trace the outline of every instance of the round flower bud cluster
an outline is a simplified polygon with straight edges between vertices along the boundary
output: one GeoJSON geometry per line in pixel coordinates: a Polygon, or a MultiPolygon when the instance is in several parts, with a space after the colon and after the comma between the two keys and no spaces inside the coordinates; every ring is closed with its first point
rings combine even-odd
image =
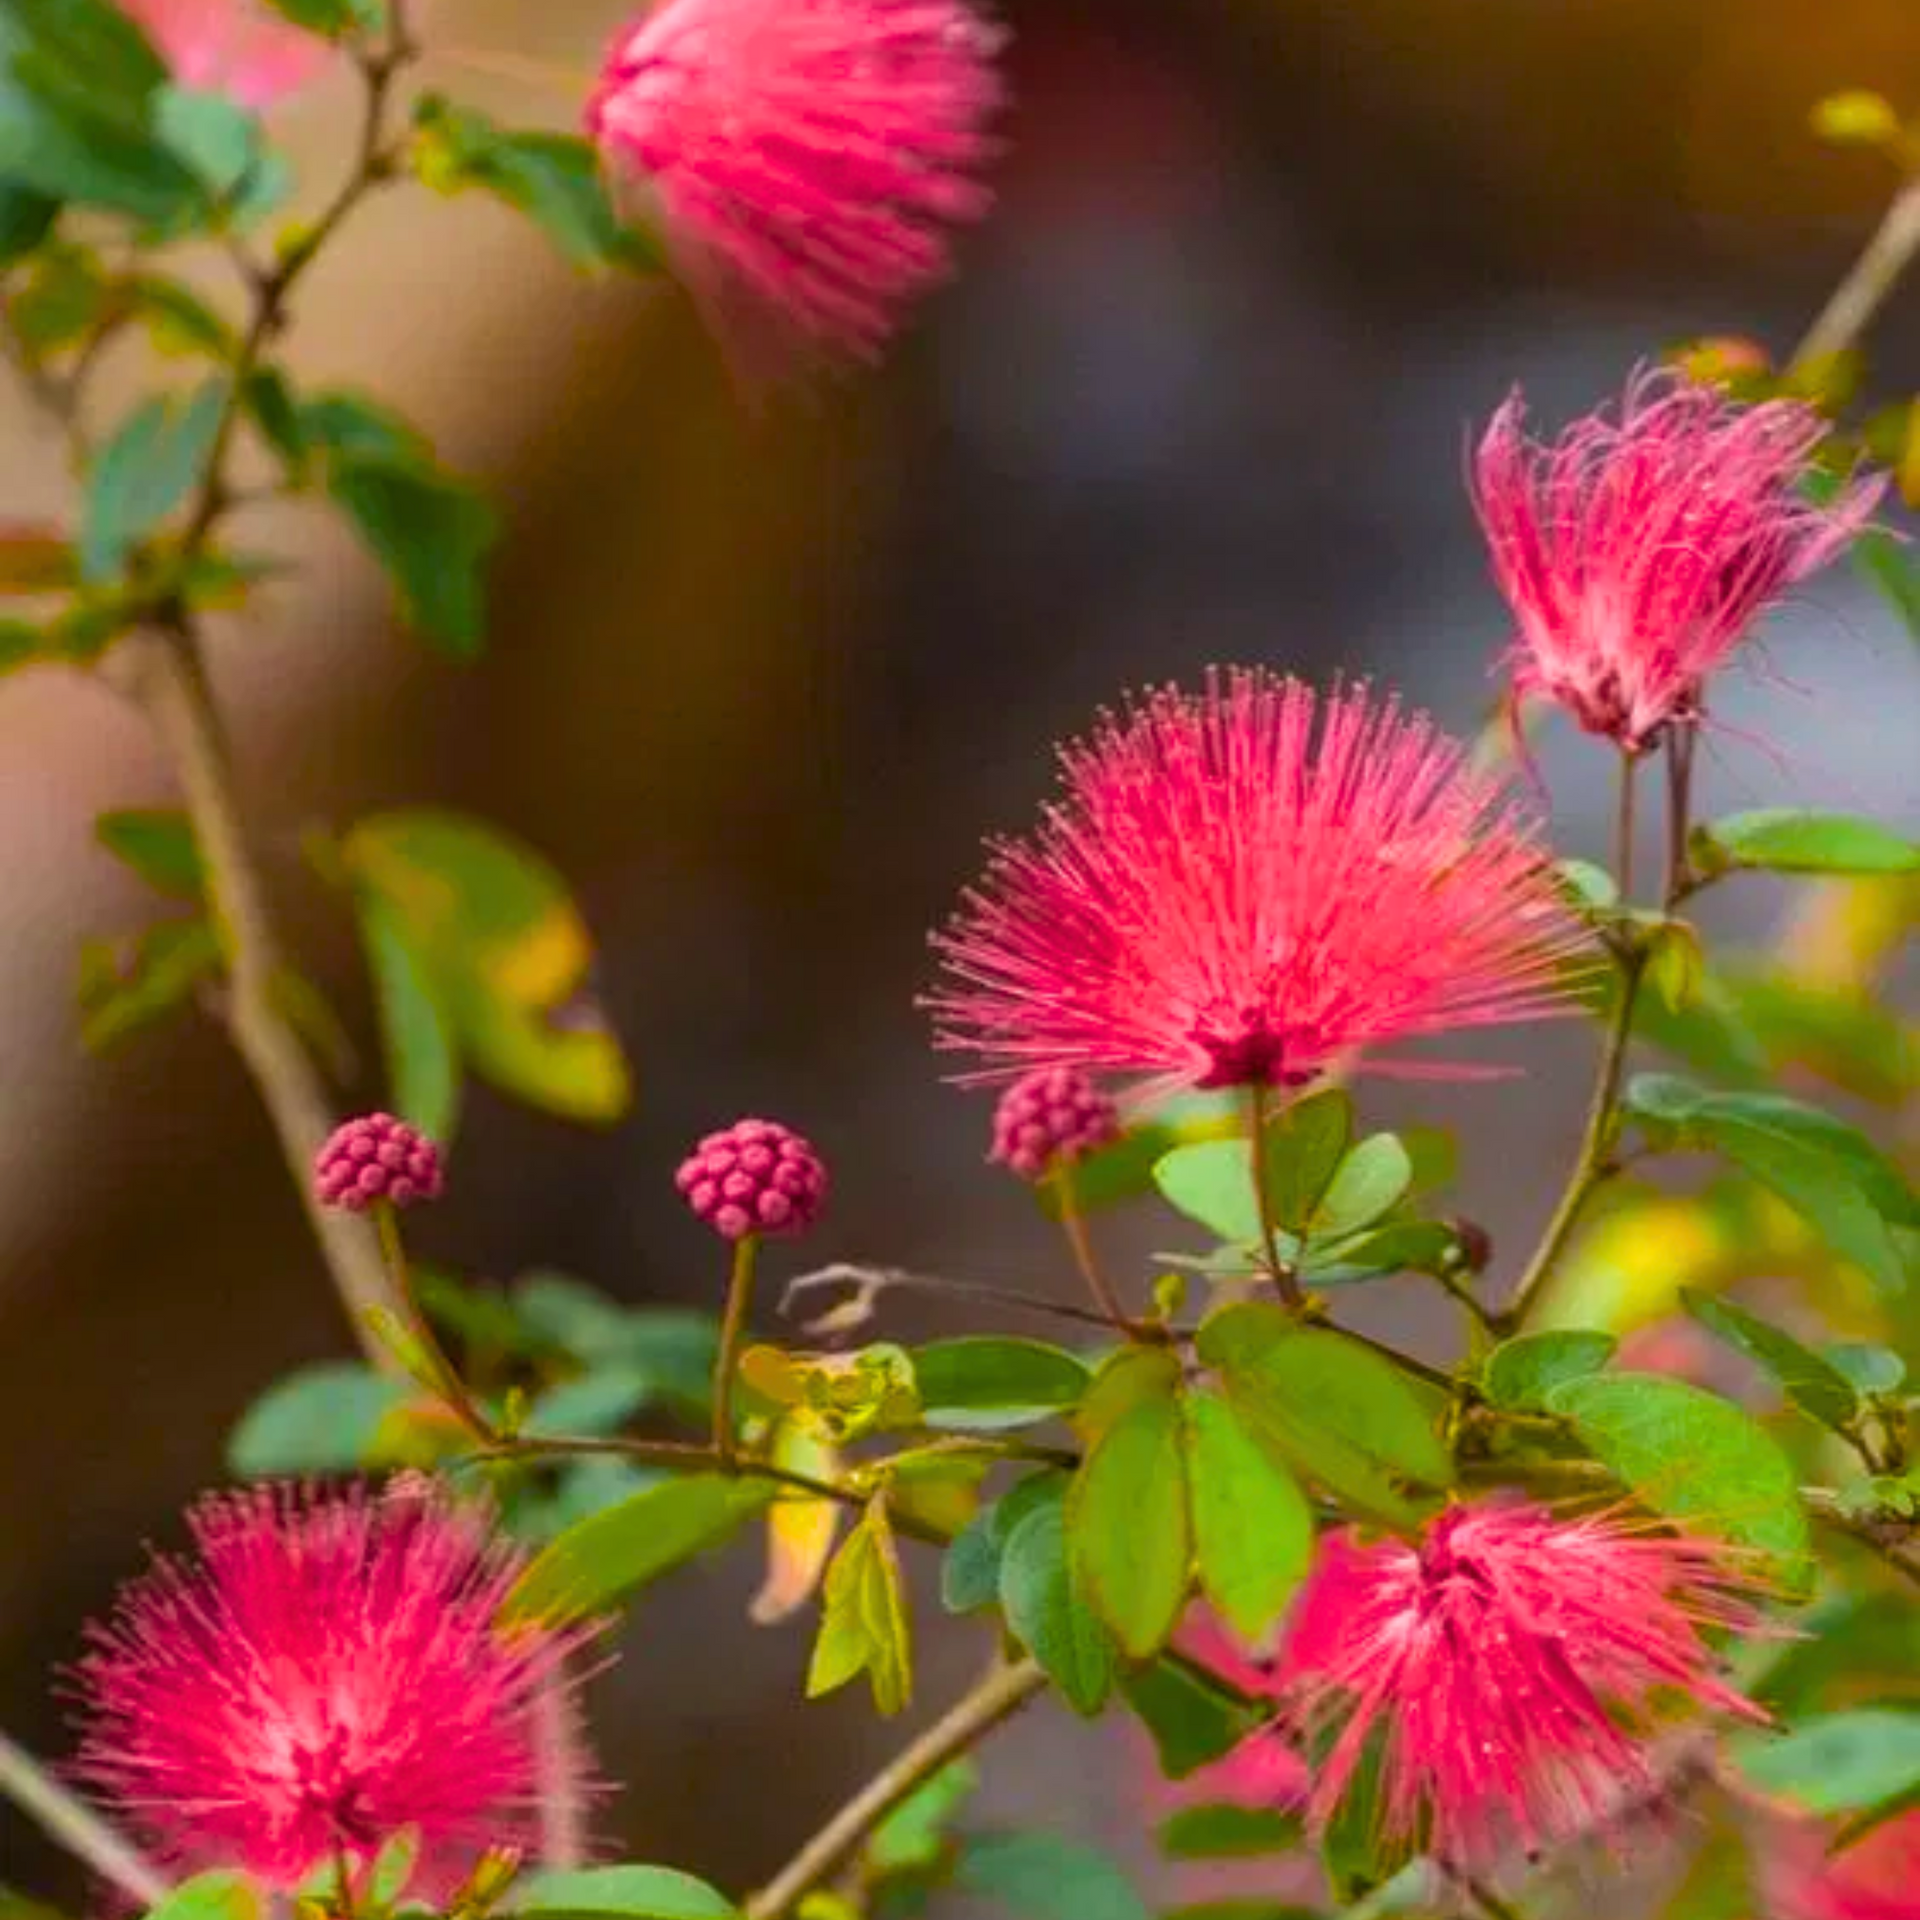
{"type": "Polygon", "coordinates": [[[1118,1138],[1121,1131],[1116,1103],[1084,1074],[1068,1066],[1038,1069],[1015,1082],[1003,1095],[996,1110],[990,1158],[1024,1179],[1037,1182],[1057,1165],[1077,1159],[1118,1138]]]}
{"type": "Polygon", "coordinates": [[[323,1204],[360,1212],[382,1200],[398,1208],[439,1198],[443,1190],[443,1168],[439,1148],[412,1126],[387,1113],[379,1112],[349,1120],[335,1129],[314,1159],[315,1190],[323,1204]]]}
{"type": "Polygon", "coordinates": [[[827,1170],[811,1144],[793,1130],[771,1121],[747,1117],[702,1138],[677,1171],[675,1185],[697,1216],[727,1240],[737,1241],[751,1234],[797,1235],[809,1229],[822,1212],[827,1192],[827,1170]]]}

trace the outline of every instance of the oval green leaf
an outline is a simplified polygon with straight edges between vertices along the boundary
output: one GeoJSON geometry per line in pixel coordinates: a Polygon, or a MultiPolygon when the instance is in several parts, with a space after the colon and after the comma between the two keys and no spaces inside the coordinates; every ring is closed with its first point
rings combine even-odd
{"type": "Polygon", "coordinates": [[[1752,810],[1725,817],[1698,830],[1716,851],[1736,863],[1782,873],[1875,875],[1920,872],[1920,846],[1906,836],[1873,820],[1840,813],[1780,808],[1752,810]]]}
{"type": "Polygon", "coordinates": [[[748,1519],[765,1508],[776,1491],[773,1481],[699,1473],[650,1487],[570,1527],[533,1559],[510,1591],[502,1607],[502,1621],[538,1620],[561,1622],[598,1615],[616,1601],[728,1538],[748,1519]]]}
{"type": "Polygon", "coordinates": [[[1736,1743],[1735,1755],[1741,1774],[1764,1793],[1785,1797],[1812,1814],[1831,1815],[1861,1812],[1920,1787],[1920,1712],[1867,1706],[1807,1720],[1780,1738],[1752,1736],[1736,1743]]]}
{"type": "Polygon", "coordinates": [[[1112,1645],[1103,1626],[1074,1589],[1067,1564],[1065,1515],[1058,1501],[1038,1505],[1013,1527],[1006,1540],[999,1570],[999,1597],[1008,1627],[1041,1665],[1076,1712],[1089,1716],[1099,1713],[1112,1690],[1116,1665],[1112,1645]]]}
{"type": "Polygon", "coordinates": [[[1501,1344],[1485,1361],[1481,1384],[1488,1401],[1497,1408],[1516,1411],[1541,1409],[1548,1391],[1564,1382],[1600,1372],[1611,1359],[1619,1346],[1615,1335],[1597,1330],[1556,1330],[1518,1336],[1501,1344]]]}
{"type": "Polygon", "coordinates": [[[592,1868],[538,1871],[517,1889],[516,1909],[525,1914],[623,1916],[627,1920],[732,1920],[738,1910],[727,1897],[705,1882],[676,1869],[647,1865],[617,1865],[592,1868]]]}
{"type": "Polygon", "coordinates": [[[1283,1461],[1221,1396],[1195,1391],[1183,1400],[1195,1561],[1200,1585],[1213,1607],[1244,1640],[1258,1641],[1273,1627],[1311,1565],[1316,1530],[1310,1505],[1283,1461]]]}
{"type": "Polygon", "coordinates": [[[1680,1289],[1680,1305],[1694,1319],[1772,1376],[1795,1404],[1815,1420],[1837,1431],[1845,1431],[1861,1410],[1854,1386],[1844,1373],[1784,1331],[1732,1302],[1688,1288],[1680,1289]]]}
{"type": "Polygon", "coordinates": [[[1585,1446],[1639,1499],[1654,1510],[1702,1532],[1762,1551],[1783,1588],[1803,1596],[1810,1582],[1809,1530],[1792,1461],[1758,1424],[1733,1404],[1682,1382],[1650,1375],[1612,1374],[1573,1380],[1554,1388],[1547,1397],[1548,1410],[1569,1420],[1585,1446]]]}
{"type": "Polygon", "coordinates": [[[1411,1157],[1402,1142],[1392,1134],[1382,1132],[1360,1141],[1341,1161],[1330,1183],[1314,1208],[1308,1225],[1316,1238],[1337,1238],[1370,1226],[1397,1205],[1411,1187],[1414,1171],[1411,1157]]]}
{"type": "Polygon", "coordinates": [[[1069,1491],[1066,1512],[1070,1562],[1078,1588],[1130,1658],[1143,1660],[1164,1645],[1178,1619],[1186,1595],[1190,1550],[1189,1516],[1179,1405],[1171,1393],[1137,1400],[1095,1441],[1069,1491]]]}
{"type": "Polygon", "coordinates": [[[936,1342],[914,1350],[913,1364],[926,1425],[960,1431],[985,1431],[1029,1425],[1054,1416],[1076,1404],[1089,1386],[1090,1371],[1075,1355],[1044,1342],[1016,1337],[960,1337],[936,1342]]]}
{"type": "Polygon", "coordinates": [[[408,1385],[358,1362],[327,1362],[306,1366],[280,1379],[254,1402],[231,1432],[226,1449],[229,1469],[244,1478],[351,1471],[368,1465],[385,1418],[413,1398],[408,1385]]]}

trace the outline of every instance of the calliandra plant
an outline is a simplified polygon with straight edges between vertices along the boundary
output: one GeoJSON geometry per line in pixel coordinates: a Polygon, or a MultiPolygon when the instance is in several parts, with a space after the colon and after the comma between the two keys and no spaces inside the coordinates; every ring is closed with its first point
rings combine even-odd
{"type": "Polygon", "coordinates": [[[1132,1721],[1170,1779],[1165,1854],[1272,1876],[1251,1917],[1453,1912],[1596,1912],[1910,1915],[1920,1764],[1920,1480],[1911,1464],[1915,1199],[1883,1121],[1914,1097],[1913,1040],[1879,987],[1910,925],[1920,850],[1873,820],[1776,808],[1700,818],[1694,749],[1771,605],[1845,553],[1913,614],[1920,572],[1883,524],[1920,415],[1850,401],[1867,327],[1920,241],[1920,134],[1871,93],[1824,102],[1819,126],[1902,169],[1888,218],[1785,365],[1739,339],[1698,342],[1550,438],[1490,394],[1469,474],[1504,612],[1487,620],[1504,713],[1473,742],[1365,682],[1307,686],[1256,662],[1125,695],[1063,748],[1057,797],[955,882],[922,995],[939,1058],[980,1104],[978,1180],[1023,1182],[1059,1233],[1067,1298],[842,1258],[767,1294],[762,1269],[833,1232],[829,1198],[862,1178],[854,1145],[727,1109],[657,1178],[713,1237],[714,1312],[649,1311],[550,1273],[497,1288],[413,1267],[408,1221],[463,1201],[458,1104],[469,1077],[568,1120],[610,1124],[633,1098],[619,1040],[579,1007],[592,941],[560,875],[505,828],[444,808],[395,808],[332,824],[309,849],[361,937],[381,1025],[382,1086],[339,1086],[333,1015],[279,938],[215,688],[211,644],[274,560],[246,543],[250,503],[295,498],[342,514],[391,576],[407,625],[457,660],[480,651],[496,513],[383,398],[300,381],[282,355],[312,269],[375,194],[486,194],[534,222],[583,270],[648,274],[666,244],[735,356],[790,373],[874,359],[953,264],[988,202],[1005,104],[1001,27],[963,0],[671,0],[616,35],[572,135],[505,125],[442,88],[438,19],[393,0],[0,0],[0,315],[10,359],[69,452],[73,501],[0,532],[0,667],[100,674],[149,719],[182,804],[103,816],[99,841],[172,905],[148,927],[81,955],[82,1037],[100,1049],[198,1009],[231,1038],[276,1135],[361,1355],[272,1382],[227,1439],[232,1479],[187,1516],[191,1547],[138,1570],[64,1672],[78,1746],[49,1766],[0,1736],[0,1787],[99,1876],[102,1900],[174,1920],[593,1914],[644,1920],[890,1920],[959,1890],[1021,1920],[1145,1920],[1144,1891],[1046,1815],[994,1832],[970,1811],[976,1747],[1025,1708],[1132,1721]],[[766,1558],[755,1626],[811,1636],[809,1697],[861,1682],[888,1716],[917,1694],[907,1556],[924,1555],[983,1668],[755,1889],[620,1857],[578,1686],[655,1584],[756,1535],[766,1558]],[[1546,1017],[1597,1029],[1588,1112],[1530,1246],[1499,1245],[1450,1201],[1460,1131],[1539,1095],[1463,1046],[1546,1017]],[[1560,858],[1517,737],[1559,717],[1613,759],[1619,806],[1609,863],[1560,858]],[[289,163],[262,111],[346,79],[361,95],[354,152],[288,225],[289,163]],[[1708,952],[1692,903],[1759,871],[1802,890],[1773,952],[1708,952]],[[992,1330],[906,1345],[883,1336],[897,1289],[961,1298],[992,1330]],[[1450,1346],[1405,1352],[1358,1306],[1428,1290],[1458,1319],[1450,1346]],[[1446,1129],[1370,1128],[1371,1087],[1389,1072],[1437,1078],[1446,1129]],[[110,406],[97,372],[145,335],[172,349],[170,382],[110,406]],[[1157,1206],[1152,1262],[1114,1261],[1101,1216],[1157,1206]],[[231,301],[194,289],[175,256],[210,242],[235,269],[231,301]],[[1751,1391],[1710,1392],[1709,1351],[1746,1363],[1751,1391]],[[1634,854],[1655,805],[1664,857],[1649,879],[1634,854]]]}

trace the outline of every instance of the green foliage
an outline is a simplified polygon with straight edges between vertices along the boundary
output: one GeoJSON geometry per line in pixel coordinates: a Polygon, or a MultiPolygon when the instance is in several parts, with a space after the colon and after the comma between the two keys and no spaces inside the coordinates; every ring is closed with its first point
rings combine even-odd
{"type": "Polygon", "coordinates": [[[1231,1402],[1211,1393],[1194,1390],[1183,1397],[1194,1554],[1200,1587],[1217,1612],[1244,1639],[1255,1642],[1273,1626],[1311,1565],[1315,1538],[1313,1511],[1282,1458],[1231,1402]]]}
{"type": "Polygon", "coordinates": [[[78,995],[81,1043],[91,1052],[102,1053],[187,1004],[198,988],[218,975],[222,962],[218,938],[204,918],[164,921],[131,936],[85,940],[80,948],[78,995]]]}
{"type": "Polygon", "coordinates": [[[1298,1328],[1282,1310],[1263,1302],[1226,1307],[1203,1323],[1196,1343],[1200,1358],[1218,1371],[1228,1399],[1248,1425],[1297,1469],[1315,1479],[1363,1512],[1397,1526],[1413,1524],[1415,1511],[1392,1483],[1395,1476],[1438,1490],[1451,1483],[1451,1461],[1419,1399],[1391,1363],[1333,1332],[1298,1328]]]}
{"type": "Polygon", "coordinates": [[[1081,1843],[1039,1831],[969,1837],[960,1850],[955,1877],[961,1889],[991,1901],[1022,1920],[1151,1920],[1148,1911],[1129,1879],[1107,1855],[1081,1843]]]}
{"type": "Polygon", "coordinates": [[[188,395],[153,395],[140,402],[97,452],[88,475],[78,545],[82,576],[92,582],[106,579],[123,568],[134,546],[185,500],[200,477],[224,415],[228,389],[223,379],[213,378],[188,395]]]}
{"type": "Polygon", "coordinates": [[[912,1685],[911,1633],[904,1584],[883,1497],[870,1502],[829,1566],[824,1583],[822,1617],[807,1675],[806,1692],[812,1698],[836,1689],[865,1671],[877,1710],[885,1716],[899,1712],[910,1702],[912,1685]]]}
{"type": "Polygon", "coordinates": [[[1841,1375],[1859,1395],[1878,1396],[1894,1394],[1907,1379],[1907,1364],[1899,1354],[1877,1344],[1858,1342],[1828,1342],[1819,1351],[1825,1363],[1841,1375]]]}
{"type": "Polygon", "coordinates": [[[1808,1812],[1823,1815],[1862,1814],[1897,1801],[1920,1789],[1920,1713],[1881,1707],[1864,1707],[1809,1719],[1779,1738],[1747,1735],[1733,1745],[1733,1755],[1744,1778],[1762,1793],[1784,1797],[1808,1812]]]}
{"type": "Polygon", "coordinates": [[[1710,874],[1732,867],[1749,867],[1789,874],[1828,875],[1887,875],[1920,872],[1920,844],[1872,820],[1846,814],[1781,808],[1745,811],[1695,828],[1690,843],[1690,856],[1701,871],[1710,874]]]}
{"type": "Polygon", "coordinates": [[[258,1397],[227,1437],[227,1466],[236,1477],[249,1478],[347,1472],[376,1463],[383,1425],[412,1398],[409,1387],[359,1362],[322,1362],[303,1367],[281,1378],[258,1397]]]}
{"type": "Polygon", "coordinates": [[[108,0],[0,0],[0,180],[44,202],[65,203],[131,218],[156,232],[177,232],[209,218],[212,211],[203,183],[166,145],[153,126],[153,97],[164,81],[164,70],[137,30],[108,0]]]}
{"type": "Polygon", "coordinates": [[[200,183],[211,206],[225,208],[231,224],[241,224],[270,210],[289,180],[284,164],[268,149],[258,119],[224,94],[168,84],[157,90],[153,104],[153,128],[160,142],[200,183]]]}
{"type": "Polygon", "coordinates": [[[1249,1857],[1291,1850],[1301,1842],[1303,1827],[1299,1813],[1276,1808],[1252,1807],[1227,1802],[1184,1807],[1164,1822],[1159,1831],[1160,1850],[1174,1859],[1216,1859],[1249,1857]]]}
{"type": "Polygon", "coordinates": [[[485,633],[484,563],[498,533],[497,513],[474,488],[439,468],[355,460],[331,464],[327,477],[328,491],[393,579],[407,621],[455,658],[470,659],[479,652],[485,633]]]}
{"type": "Polygon", "coordinates": [[[386,16],[385,0],[265,0],[265,4],[288,21],[324,38],[343,39],[359,31],[375,30],[382,25],[386,16]]]}
{"type": "Polygon", "coordinates": [[[1056,1469],[1047,1469],[1024,1478],[995,1503],[979,1510],[954,1538],[943,1561],[941,1589],[943,1606],[954,1614],[975,1611],[996,1601],[999,1596],[1002,1559],[1009,1535],[1030,1512],[1043,1505],[1057,1505],[1065,1496],[1067,1477],[1056,1469]]]}
{"type": "Polygon", "coordinates": [[[725,1542],[749,1519],[763,1510],[774,1495],[774,1484],[764,1479],[696,1473],[651,1486],[567,1529],[528,1565],[503,1603],[503,1622],[537,1619],[559,1622],[591,1617],[693,1558],[725,1542]]]}
{"type": "Polygon", "coordinates": [[[417,102],[411,161],[426,185],[448,194],[471,188],[486,191],[532,220],[573,266],[584,268],[658,268],[660,256],[646,237],[616,213],[609,201],[597,155],[585,139],[543,131],[515,131],[502,128],[477,110],[430,94],[417,102]]]}
{"type": "Polygon", "coordinates": [[[1084,1362],[1064,1349],[1032,1339],[993,1336],[968,1336],[930,1343],[913,1351],[913,1368],[927,1426],[958,1431],[986,1432],[1029,1425],[1053,1418],[1078,1403],[1091,1378],[1084,1362]]]}
{"type": "Polygon", "coordinates": [[[1225,1681],[1191,1663],[1166,1655],[1121,1676],[1121,1694],[1151,1735],[1162,1774],[1180,1780],[1225,1755],[1272,1716],[1271,1704],[1249,1698],[1225,1681]]]}
{"type": "Polygon", "coordinates": [[[1512,1411],[1542,1411],[1549,1392],[1562,1382],[1597,1373],[1609,1363],[1619,1343],[1611,1333],[1582,1330],[1557,1330],[1517,1336],[1502,1343],[1487,1357],[1482,1370],[1482,1388],[1490,1405],[1512,1411]]]}
{"type": "Polygon", "coordinates": [[[1107,1380],[1127,1379],[1130,1398],[1096,1436],[1069,1491],[1066,1512],[1068,1552],[1076,1586],[1130,1659],[1141,1660],[1156,1652],[1170,1636],[1186,1596],[1192,1540],[1176,1368],[1150,1375],[1143,1364],[1126,1370],[1108,1369],[1107,1380]]]}
{"type": "Polygon", "coordinates": [[[247,1876],[233,1870],[217,1869],[197,1874],[176,1884],[162,1901],[148,1910],[147,1920],[260,1920],[265,1908],[261,1895],[247,1876]]]}
{"type": "Polygon", "coordinates": [[[753,1347],[740,1357],[739,1374],[742,1381],[771,1406],[786,1409],[823,1438],[838,1444],[872,1433],[920,1425],[921,1410],[912,1361],[906,1350],[893,1343],[879,1341],[850,1354],[797,1354],[768,1344],[753,1347]]]}
{"type": "Polygon", "coordinates": [[[1359,1142],[1339,1163],[1330,1183],[1313,1206],[1307,1224],[1310,1237],[1337,1238],[1371,1226],[1403,1200],[1413,1181],[1413,1163],[1403,1143],[1391,1134],[1378,1134],[1359,1142]]]}
{"type": "Polygon", "coordinates": [[[862,1863],[869,1875],[880,1876],[923,1870],[934,1865],[945,1851],[951,1821],[979,1786],[979,1768],[965,1758],[949,1763],[926,1780],[875,1827],[862,1851],[862,1863]]]}
{"type": "Polygon", "coordinates": [[[631,1084],[617,1042],[581,991],[592,955],[590,937],[563,879],[542,857],[499,830],[458,814],[421,809],[370,816],[352,828],[339,849],[362,911],[362,930],[377,983],[392,1078],[413,1108],[451,1117],[451,1054],[498,1089],[568,1118],[605,1124],[625,1113],[631,1084]]]}
{"type": "Polygon", "coordinates": [[[59,211],[59,201],[11,180],[0,180],[0,268],[8,267],[40,246],[52,229],[59,211]]]}
{"type": "Polygon", "coordinates": [[[718,1343],[718,1327],[713,1315],[688,1309],[624,1307],[585,1283],[562,1274],[538,1273],[523,1277],[512,1290],[511,1305],[516,1321],[528,1336],[569,1356],[590,1371],[616,1366],[640,1371],[649,1382],[649,1404],[664,1405],[695,1419],[706,1416],[718,1343]]]}
{"type": "Polygon", "coordinates": [[[1220,1139],[1184,1145],[1165,1155],[1153,1168],[1153,1180],[1162,1198],[1179,1213],[1205,1227],[1223,1241],[1241,1247],[1258,1241],[1261,1227],[1256,1194],[1252,1184],[1250,1153],[1245,1139],[1220,1139]]]}
{"type": "Polygon", "coordinates": [[[529,1875],[517,1888],[516,1911],[531,1916],[619,1916],[623,1920],[736,1920],[738,1910],[728,1898],[707,1883],[676,1869],[647,1865],[616,1865],[574,1869],[545,1869],[529,1875]]]}
{"type": "Polygon", "coordinates": [[[129,809],[104,812],[95,819],[95,832],[98,843],[162,894],[196,903],[204,897],[205,875],[187,817],[177,809],[129,809]]]}
{"type": "Polygon", "coordinates": [[[998,1569],[998,1595],[1008,1628],[1032,1654],[1077,1713],[1096,1715],[1106,1703],[1116,1675],[1115,1653],[1104,1628],[1076,1591],[1068,1567],[1066,1521],[1061,1499],[1036,1499],[1007,1531],[998,1569]]]}
{"type": "Polygon", "coordinates": [[[1748,1415],[1724,1399],[1667,1377],[1620,1373],[1564,1381],[1546,1396],[1549,1411],[1567,1419],[1588,1449],[1645,1505],[1694,1529],[1755,1550],[1784,1589],[1804,1595],[1810,1578],[1809,1533],[1793,1465],[1775,1441],[1748,1415]]]}
{"type": "Polygon", "coordinates": [[[1711,1149],[1722,1154],[1804,1216],[1837,1255],[1856,1264],[1886,1291],[1897,1292],[1905,1286],[1907,1259],[1892,1230],[1920,1228],[1920,1203],[1904,1178],[1858,1130],[1803,1102],[1769,1092],[1716,1093],[1669,1075],[1639,1075],[1628,1085],[1623,1109],[1662,1147],[1711,1149]]]}
{"type": "Polygon", "coordinates": [[[1849,1430],[1862,1410],[1851,1380],[1828,1360],[1806,1348],[1791,1335],[1731,1301],[1689,1289],[1681,1289],[1680,1302],[1688,1314],[1775,1378],[1795,1405],[1817,1421],[1842,1433],[1849,1430]]]}

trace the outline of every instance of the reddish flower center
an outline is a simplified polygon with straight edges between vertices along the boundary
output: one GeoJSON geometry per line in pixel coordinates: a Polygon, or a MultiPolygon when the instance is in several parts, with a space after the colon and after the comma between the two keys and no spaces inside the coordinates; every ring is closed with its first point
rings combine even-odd
{"type": "Polygon", "coordinates": [[[1193,1084],[1206,1091],[1238,1086],[1301,1087],[1318,1077],[1321,1067],[1315,1056],[1312,1034],[1277,1017],[1265,1001],[1250,1001],[1235,1007],[1222,1002],[1201,1015],[1189,1031],[1189,1040],[1205,1055],[1208,1065],[1193,1084]],[[1288,1055],[1312,1059],[1314,1064],[1288,1067],[1288,1055]]]}
{"type": "Polygon", "coordinates": [[[301,1748],[294,1756],[294,1787],[305,1812],[328,1829],[336,1844],[364,1850],[376,1849],[387,1835],[368,1803],[367,1784],[360,1769],[347,1763],[347,1730],[335,1726],[319,1749],[301,1748]]]}

